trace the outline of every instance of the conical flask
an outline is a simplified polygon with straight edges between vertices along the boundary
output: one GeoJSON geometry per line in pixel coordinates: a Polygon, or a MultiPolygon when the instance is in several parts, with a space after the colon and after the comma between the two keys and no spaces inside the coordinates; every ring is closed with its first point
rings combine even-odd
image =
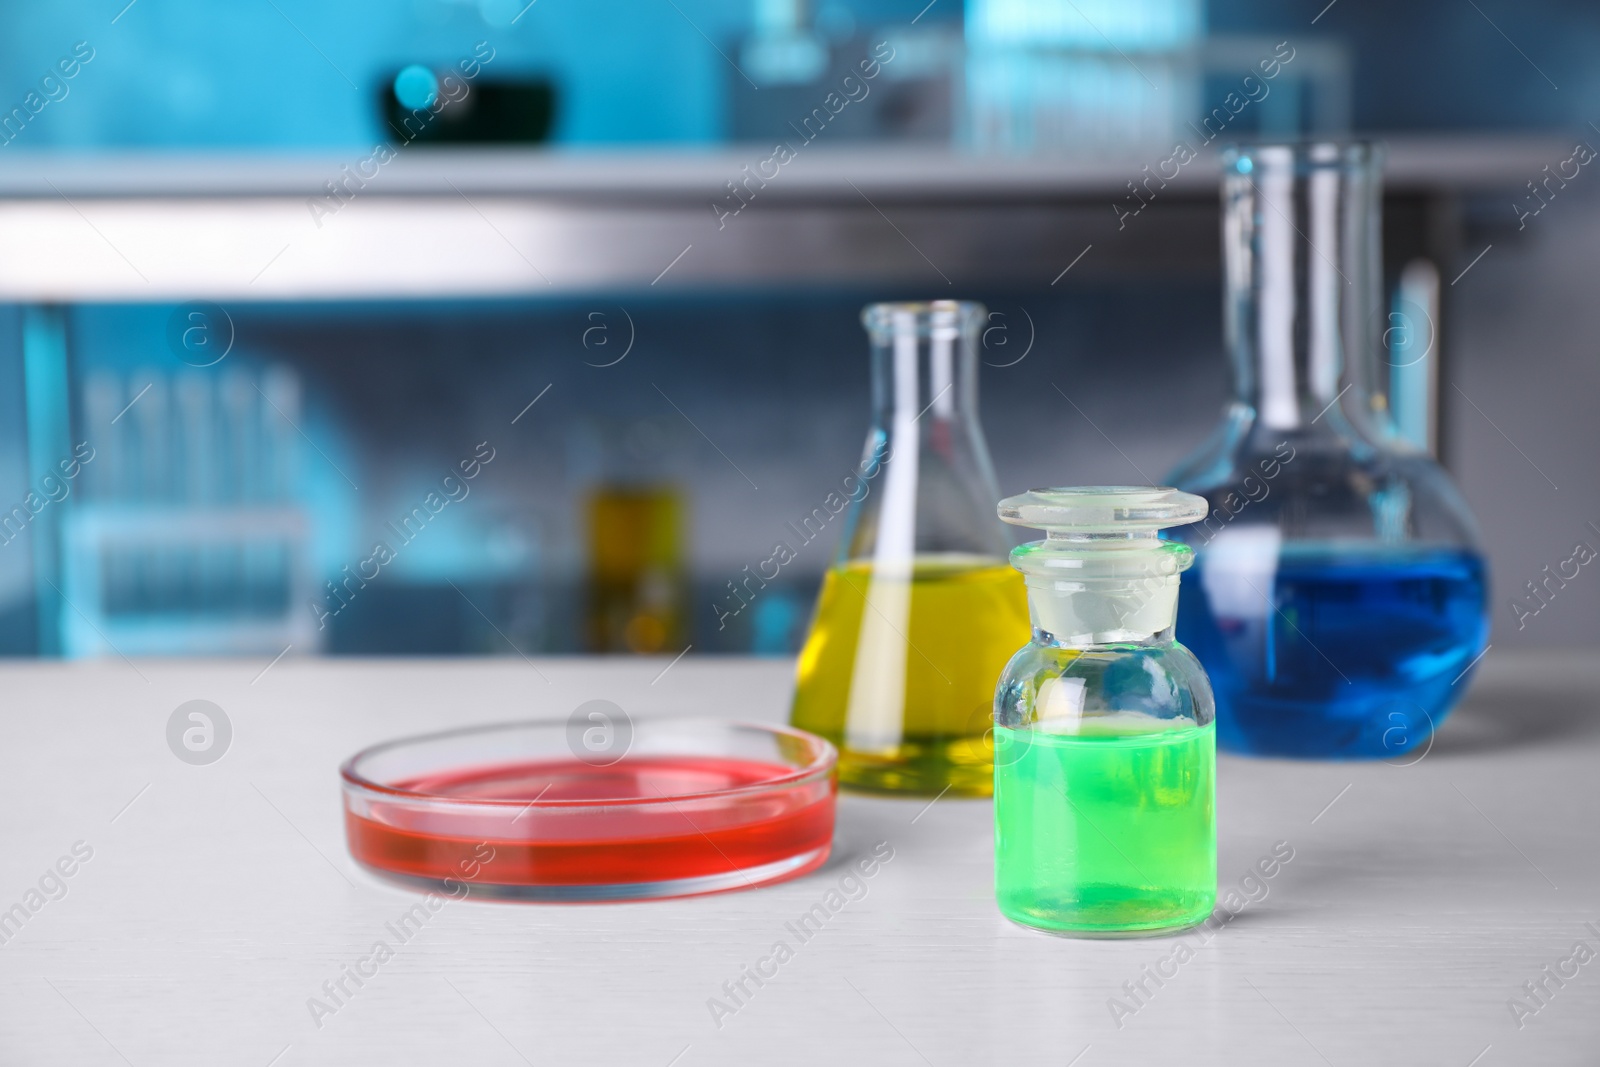
{"type": "Polygon", "coordinates": [[[1030,634],[1025,585],[1006,560],[1011,541],[992,510],[999,493],[977,414],[977,339],[986,309],[968,301],[870,305],[861,316],[871,344],[872,418],[861,463],[844,485],[849,493],[840,546],[823,581],[810,631],[800,656],[791,718],[794,725],[830,739],[840,750],[840,783],[869,791],[987,795],[992,792],[991,694],[1010,655],[1030,634]]]}
{"type": "Polygon", "coordinates": [[[1399,440],[1389,427],[1381,351],[1379,224],[1380,155],[1371,144],[1255,144],[1224,156],[1225,323],[1236,394],[1212,440],[1170,477],[1172,486],[1205,497],[1212,509],[1207,520],[1174,533],[1196,550],[1196,565],[1184,574],[1177,634],[1201,660],[1215,688],[1218,745],[1235,751],[1310,758],[1397,757],[1424,743],[1464,692],[1487,638],[1486,573],[1472,514],[1445,472],[1429,455],[1399,440]]]}

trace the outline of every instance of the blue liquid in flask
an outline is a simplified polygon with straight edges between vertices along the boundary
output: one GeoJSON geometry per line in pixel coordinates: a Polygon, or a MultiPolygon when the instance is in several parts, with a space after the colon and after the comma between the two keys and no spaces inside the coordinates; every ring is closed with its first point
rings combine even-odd
{"type": "Polygon", "coordinates": [[[1381,758],[1399,755],[1424,742],[1466,690],[1468,672],[1487,640],[1486,567],[1476,552],[1406,545],[1341,548],[1311,544],[1285,546],[1272,558],[1211,557],[1201,551],[1193,568],[1183,575],[1176,635],[1197,655],[1210,676],[1217,702],[1217,744],[1235,752],[1309,758],[1381,758]]]}

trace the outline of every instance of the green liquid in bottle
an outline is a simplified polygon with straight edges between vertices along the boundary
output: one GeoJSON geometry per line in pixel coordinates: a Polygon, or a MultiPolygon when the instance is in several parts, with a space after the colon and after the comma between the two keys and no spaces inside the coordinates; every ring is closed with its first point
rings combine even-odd
{"type": "Polygon", "coordinates": [[[1077,722],[1080,732],[1072,734],[996,727],[996,898],[1004,916],[1022,925],[1078,936],[1124,937],[1178,930],[1201,922],[1214,908],[1216,887],[1215,728],[1126,713],[1077,722]]]}

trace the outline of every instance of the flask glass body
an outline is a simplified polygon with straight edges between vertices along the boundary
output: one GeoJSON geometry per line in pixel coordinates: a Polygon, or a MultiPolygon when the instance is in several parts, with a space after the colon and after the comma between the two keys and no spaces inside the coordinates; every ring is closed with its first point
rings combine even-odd
{"type": "Polygon", "coordinates": [[[1237,752],[1313,758],[1397,757],[1425,742],[1462,694],[1487,638],[1486,571],[1471,513],[1442,468],[1426,453],[1400,439],[1388,415],[1379,247],[1380,154],[1366,144],[1255,145],[1226,155],[1224,185],[1225,322],[1236,396],[1213,438],[1170,476],[1173,485],[1206,498],[1212,509],[1206,521],[1173,534],[1196,549],[1196,565],[1184,575],[1179,630],[1203,663],[1216,689],[1218,744],[1237,752]]]}
{"type": "Polygon", "coordinates": [[[930,304],[873,305],[862,314],[872,345],[873,415],[862,459],[828,508],[843,508],[842,542],[824,578],[810,632],[800,654],[791,718],[793,725],[828,738],[840,751],[840,784],[869,791],[987,795],[993,786],[989,707],[994,680],[1029,626],[1021,578],[1004,563],[1009,540],[990,509],[998,491],[976,411],[977,331],[985,316],[981,305],[944,300],[930,304]]]}

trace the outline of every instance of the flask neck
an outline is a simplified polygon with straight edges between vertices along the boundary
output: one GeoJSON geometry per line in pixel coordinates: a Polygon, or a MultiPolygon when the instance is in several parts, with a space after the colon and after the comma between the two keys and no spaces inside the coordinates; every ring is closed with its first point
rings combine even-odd
{"type": "Polygon", "coordinates": [[[991,509],[999,493],[977,412],[977,340],[985,314],[982,304],[961,301],[873,304],[862,313],[870,340],[873,416],[861,469],[873,486],[851,518],[848,536],[841,541],[841,559],[871,557],[879,573],[907,573],[917,556],[979,556],[988,564],[998,563],[1010,546],[991,509]]]}
{"type": "Polygon", "coordinates": [[[940,302],[929,305],[876,305],[868,310],[865,321],[871,340],[872,409],[874,426],[886,432],[930,434],[935,427],[945,427],[945,435],[959,430],[962,436],[977,431],[977,340],[982,307],[962,302],[940,302]]]}
{"type": "Polygon", "coordinates": [[[1348,418],[1366,427],[1384,408],[1386,396],[1378,380],[1380,333],[1380,155],[1371,144],[1258,145],[1232,150],[1225,159],[1224,204],[1225,332],[1233,363],[1236,401],[1251,408],[1262,425],[1281,431],[1307,430],[1330,417],[1337,424],[1348,418]]]}

